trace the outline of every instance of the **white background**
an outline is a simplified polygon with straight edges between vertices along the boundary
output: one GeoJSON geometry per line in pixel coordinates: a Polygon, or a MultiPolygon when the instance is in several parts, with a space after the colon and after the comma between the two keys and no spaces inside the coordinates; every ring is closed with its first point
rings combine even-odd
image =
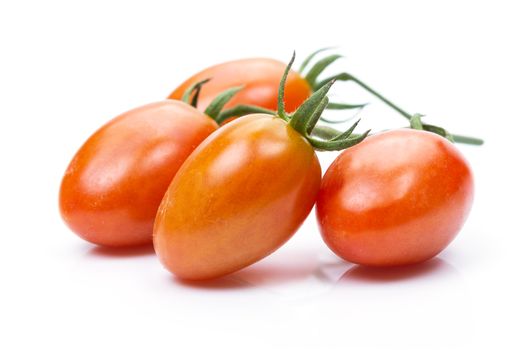
{"type": "MultiPolygon", "coordinates": [[[[0,2],[0,201],[1,205],[0,284],[0,348],[5,349],[194,349],[524,349],[524,269],[523,184],[524,80],[524,12],[517,1],[434,2],[268,1],[171,1],[142,2],[8,1],[0,2]],[[139,105],[164,98],[180,82],[199,69],[224,60],[263,55],[287,61],[294,48],[301,59],[314,49],[337,44],[348,58],[331,68],[333,72],[347,69],[412,112],[417,112],[455,132],[481,136],[487,141],[483,147],[461,146],[476,174],[477,194],[471,216],[457,239],[438,258],[420,266],[387,272],[364,269],[340,261],[322,244],[312,215],[289,243],[273,255],[236,275],[200,286],[181,284],[162,268],[151,249],[127,250],[119,253],[95,247],[74,236],[61,221],[56,205],[60,178],[74,152],[91,133],[110,118],[139,105]]],[[[334,87],[334,99],[358,102],[376,102],[362,113],[363,127],[378,129],[404,126],[405,120],[349,84],[341,83],[334,87]]],[[[327,166],[336,154],[322,154],[323,166],[327,166]]]]}

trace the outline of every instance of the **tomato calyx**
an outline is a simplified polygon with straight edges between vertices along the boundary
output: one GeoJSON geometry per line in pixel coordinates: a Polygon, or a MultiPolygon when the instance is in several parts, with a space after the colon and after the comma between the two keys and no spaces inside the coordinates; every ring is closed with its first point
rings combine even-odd
{"type": "MultiPolygon", "coordinates": [[[[221,113],[224,107],[234,96],[238,92],[244,87],[242,86],[229,88],[217,95],[207,107],[204,112],[204,113],[220,125],[227,118],[221,117],[221,113]]],[[[184,93],[181,99],[184,102],[196,108],[197,106],[199,95],[203,85],[210,81],[212,78],[207,78],[191,85],[184,93]]],[[[238,116],[254,112],[246,112],[243,114],[236,114],[231,116],[238,116]]],[[[258,108],[254,106],[245,106],[251,108],[258,108]]]]}
{"type": "Polygon", "coordinates": [[[454,143],[461,143],[473,145],[481,145],[485,142],[482,139],[466,136],[454,134],[454,135],[450,133],[445,129],[439,126],[428,124],[422,123],[421,118],[425,116],[420,114],[414,114],[410,119],[410,128],[417,130],[422,130],[434,133],[443,137],[454,143]]]}
{"type": "Polygon", "coordinates": [[[221,111],[215,120],[219,125],[221,124],[229,118],[243,116],[248,114],[259,113],[274,115],[276,111],[253,105],[246,105],[242,104],[231,108],[221,111]]]}
{"type": "Polygon", "coordinates": [[[422,123],[421,118],[425,116],[420,114],[416,114],[411,117],[410,122],[410,128],[416,130],[422,130],[431,132],[439,135],[447,139],[452,142],[455,142],[454,136],[449,133],[448,131],[441,127],[433,125],[427,124],[422,123]]]}
{"type": "Polygon", "coordinates": [[[196,82],[188,87],[188,89],[184,92],[182,97],[181,100],[182,101],[196,108],[197,106],[198,100],[202,86],[211,80],[211,78],[209,78],[196,82]],[[190,100],[191,97],[191,102],[190,100]]]}
{"type": "MultiPolygon", "coordinates": [[[[205,110],[204,113],[211,118],[218,124],[220,125],[229,118],[242,116],[254,113],[261,113],[274,115],[276,111],[253,105],[246,105],[242,104],[225,110],[223,110],[224,106],[231,100],[236,93],[242,90],[243,86],[229,88],[215,97],[205,110]]],[[[188,87],[180,100],[196,108],[198,103],[198,99],[203,85],[209,82],[212,78],[208,78],[197,82],[188,87]]]]}
{"type": "MultiPolygon", "coordinates": [[[[310,54],[302,63],[298,71],[302,75],[313,91],[316,91],[327,83],[332,80],[337,79],[335,75],[333,78],[325,79],[321,81],[318,80],[320,76],[331,64],[344,57],[339,54],[334,54],[323,58],[316,62],[312,62],[319,54],[325,51],[333,49],[333,47],[325,47],[327,48],[322,48],[310,54]],[[305,70],[310,64],[313,63],[310,69],[306,73],[305,70]]],[[[367,106],[369,103],[357,104],[337,103],[329,102],[325,109],[340,110],[356,109],[360,110],[367,106]]],[[[321,120],[331,123],[345,122],[348,120],[338,121],[332,121],[321,118],[321,120]]]]}
{"type": "Polygon", "coordinates": [[[295,59],[295,51],[285,70],[280,82],[278,96],[278,107],[277,116],[286,122],[293,128],[309,141],[314,148],[320,151],[334,151],[348,148],[357,144],[366,138],[370,130],[362,134],[352,134],[359,122],[355,122],[349,129],[343,132],[339,132],[329,128],[320,129],[316,126],[324,111],[329,106],[329,100],[327,95],[331,87],[334,83],[335,79],[328,82],[318,89],[305,101],[299,107],[296,111],[291,114],[286,113],[285,109],[284,92],[286,80],[292,65],[295,59]]]}
{"type": "MultiPolygon", "coordinates": [[[[311,86],[314,91],[318,90],[327,83],[335,79],[342,81],[352,81],[365,90],[377,98],[404,117],[410,122],[412,128],[412,119],[415,115],[409,113],[402,109],[353,75],[347,72],[339,73],[322,80],[318,79],[321,73],[331,64],[337,60],[345,56],[338,54],[334,54],[321,59],[315,63],[313,65],[309,72],[305,74],[305,78],[311,86]]],[[[422,123],[420,119],[421,115],[418,115],[421,129],[435,133],[448,139],[453,142],[474,145],[482,145],[484,140],[474,137],[452,134],[443,128],[435,125],[422,123]]],[[[319,54],[334,48],[329,47],[317,50],[308,56],[302,64],[299,71],[301,74],[314,58],[319,54]]],[[[333,104],[326,107],[330,109],[340,109],[333,104]]],[[[334,123],[332,120],[326,122],[334,123]]]]}

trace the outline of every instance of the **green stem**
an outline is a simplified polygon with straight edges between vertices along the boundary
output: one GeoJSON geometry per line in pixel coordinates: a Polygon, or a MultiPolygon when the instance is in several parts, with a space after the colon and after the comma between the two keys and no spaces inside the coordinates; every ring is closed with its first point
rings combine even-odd
{"type": "Polygon", "coordinates": [[[322,73],[326,68],[339,59],[343,57],[342,55],[336,54],[334,55],[328,56],[320,60],[316,63],[312,67],[309,72],[304,75],[304,78],[308,83],[313,88],[316,84],[317,79],[322,73]]]}
{"type": "Polygon", "coordinates": [[[421,130],[423,130],[423,124],[421,120],[422,115],[418,114],[415,114],[410,120],[410,125],[412,129],[421,130]]]}
{"type": "Polygon", "coordinates": [[[304,70],[312,60],[312,59],[320,53],[324,51],[330,50],[336,48],[334,47],[324,47],[326,48],[322,48],[310,54],[303,62],[298,70],[299,73],[302,73],[304,70]]]}

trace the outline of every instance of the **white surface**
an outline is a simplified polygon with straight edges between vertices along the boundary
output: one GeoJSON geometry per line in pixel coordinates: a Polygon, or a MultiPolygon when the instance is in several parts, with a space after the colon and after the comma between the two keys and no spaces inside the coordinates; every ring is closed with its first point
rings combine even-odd
{"type": "MultiPolygon", "coordinates": [[[[0,157],[2,166],[0,186],[2,224],[0,310],[0,349],[34,349],[57,348],[82,349],[414,349],[523,349],[524,279],[523,164],[524,97],[523,11],[516,2],[424,2],[358,3],[324,0],[320,9],[302,2],[148,1],[141,5],[129,2],[13,1],[0,3],[0,157]],[[189,74],[218,61],[249,56],[270,56],[286,61],[294,48],[302,58],[315,48],[337,44],[349,58],[332,69],[347,69],[413,112],[427,113],[429,119],[456,132],[485,137],[486,146],[461,148],[472,163],[478,184],[473,212],[461,234],[439,258],[418,267],[382,274],[339,261],[323,244],[318,235],[314,218],[310,217],[293,239],[274,255],[233,276],[200,287],[181,284],[162,269],[151,249],[115,253],[86,244],[66,229],[58,216],[57,203],[58,184],[70,158],[86,137],[108,119],[135,106],[163,98],[189,74]]],[[[361,114],[364,127],[384,128],[404,125],[404,120],[377,102],[361,114]]],[[[354,102],[375,100],[341,82],[333,90],[337,99],[355,93],[354,102]]],[[[325,167],[335,154],[322,154],[325,167]]]]}

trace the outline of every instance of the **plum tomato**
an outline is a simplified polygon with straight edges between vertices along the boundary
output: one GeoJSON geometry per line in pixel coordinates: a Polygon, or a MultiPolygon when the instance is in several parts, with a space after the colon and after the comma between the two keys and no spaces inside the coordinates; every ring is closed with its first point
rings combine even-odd
{"type": "Polygon", "coordinates": [[[59,202],[61,215],[69,227],[83,239],[99,245],[116,247],[151,244],[154,219],[159,205],[168,186],[182,163],[205,138],[218,128],[217,123],[206,115],[187,104],[179,101],[169,100],[150,104],[129,111],[111,120],[92,135],[78,151],[67,168],[60,187],[59,202]]]}
{"type": "Polygon", "coordinates": [[[318,222],[324,242],[341,258],[354,263],[373,266],[391,266],[418,263],[434,257],[452,241],[463,225],[470,211],[474,192],[472,172],[465,159],[451,142],[441,136],[425,131],[402,129],[382,133],[369,137],[358,145],[342,152],[331,165],[324,176],[316,205],[318,222]]]}
{"type": "Polygon", "coordinates": [[[159,209],[154,228],[154,247],[162,263],[174,274],[184,279],[207,279],[221,276],[240,269],[268,255],[289,239],[302,223],[313,207],[321,179],[321,170],[316,154],[308,141],[279,118],[263,114],[256,114],[240,118],[224,126],[202,143],[182,166],[169,187],[159,209]]]}
{"type": "MultiPolygon", "coordinates": [[[[242,85],[243,89],[226,104],[225,108],[230,108],[241,104],[258,106],[275,111],[277,106],[279,82],[286,67],[286,64],[277,60],[266,58],[251,58],[231,61],[215,65],[199,72],[189,78],[172,92],[168,98],[180,100],[184,93],[191,85],[210,77],[209,83],[202,87],[197,108],[203,111],[213,98],[220,92],[232,87],[242,85]]],[[[312,91],[307,81],[298,73],[294,71],[290,71],[285,88],[286,111],[293,112],[305,100],[311,95],[312,91]]]]}

